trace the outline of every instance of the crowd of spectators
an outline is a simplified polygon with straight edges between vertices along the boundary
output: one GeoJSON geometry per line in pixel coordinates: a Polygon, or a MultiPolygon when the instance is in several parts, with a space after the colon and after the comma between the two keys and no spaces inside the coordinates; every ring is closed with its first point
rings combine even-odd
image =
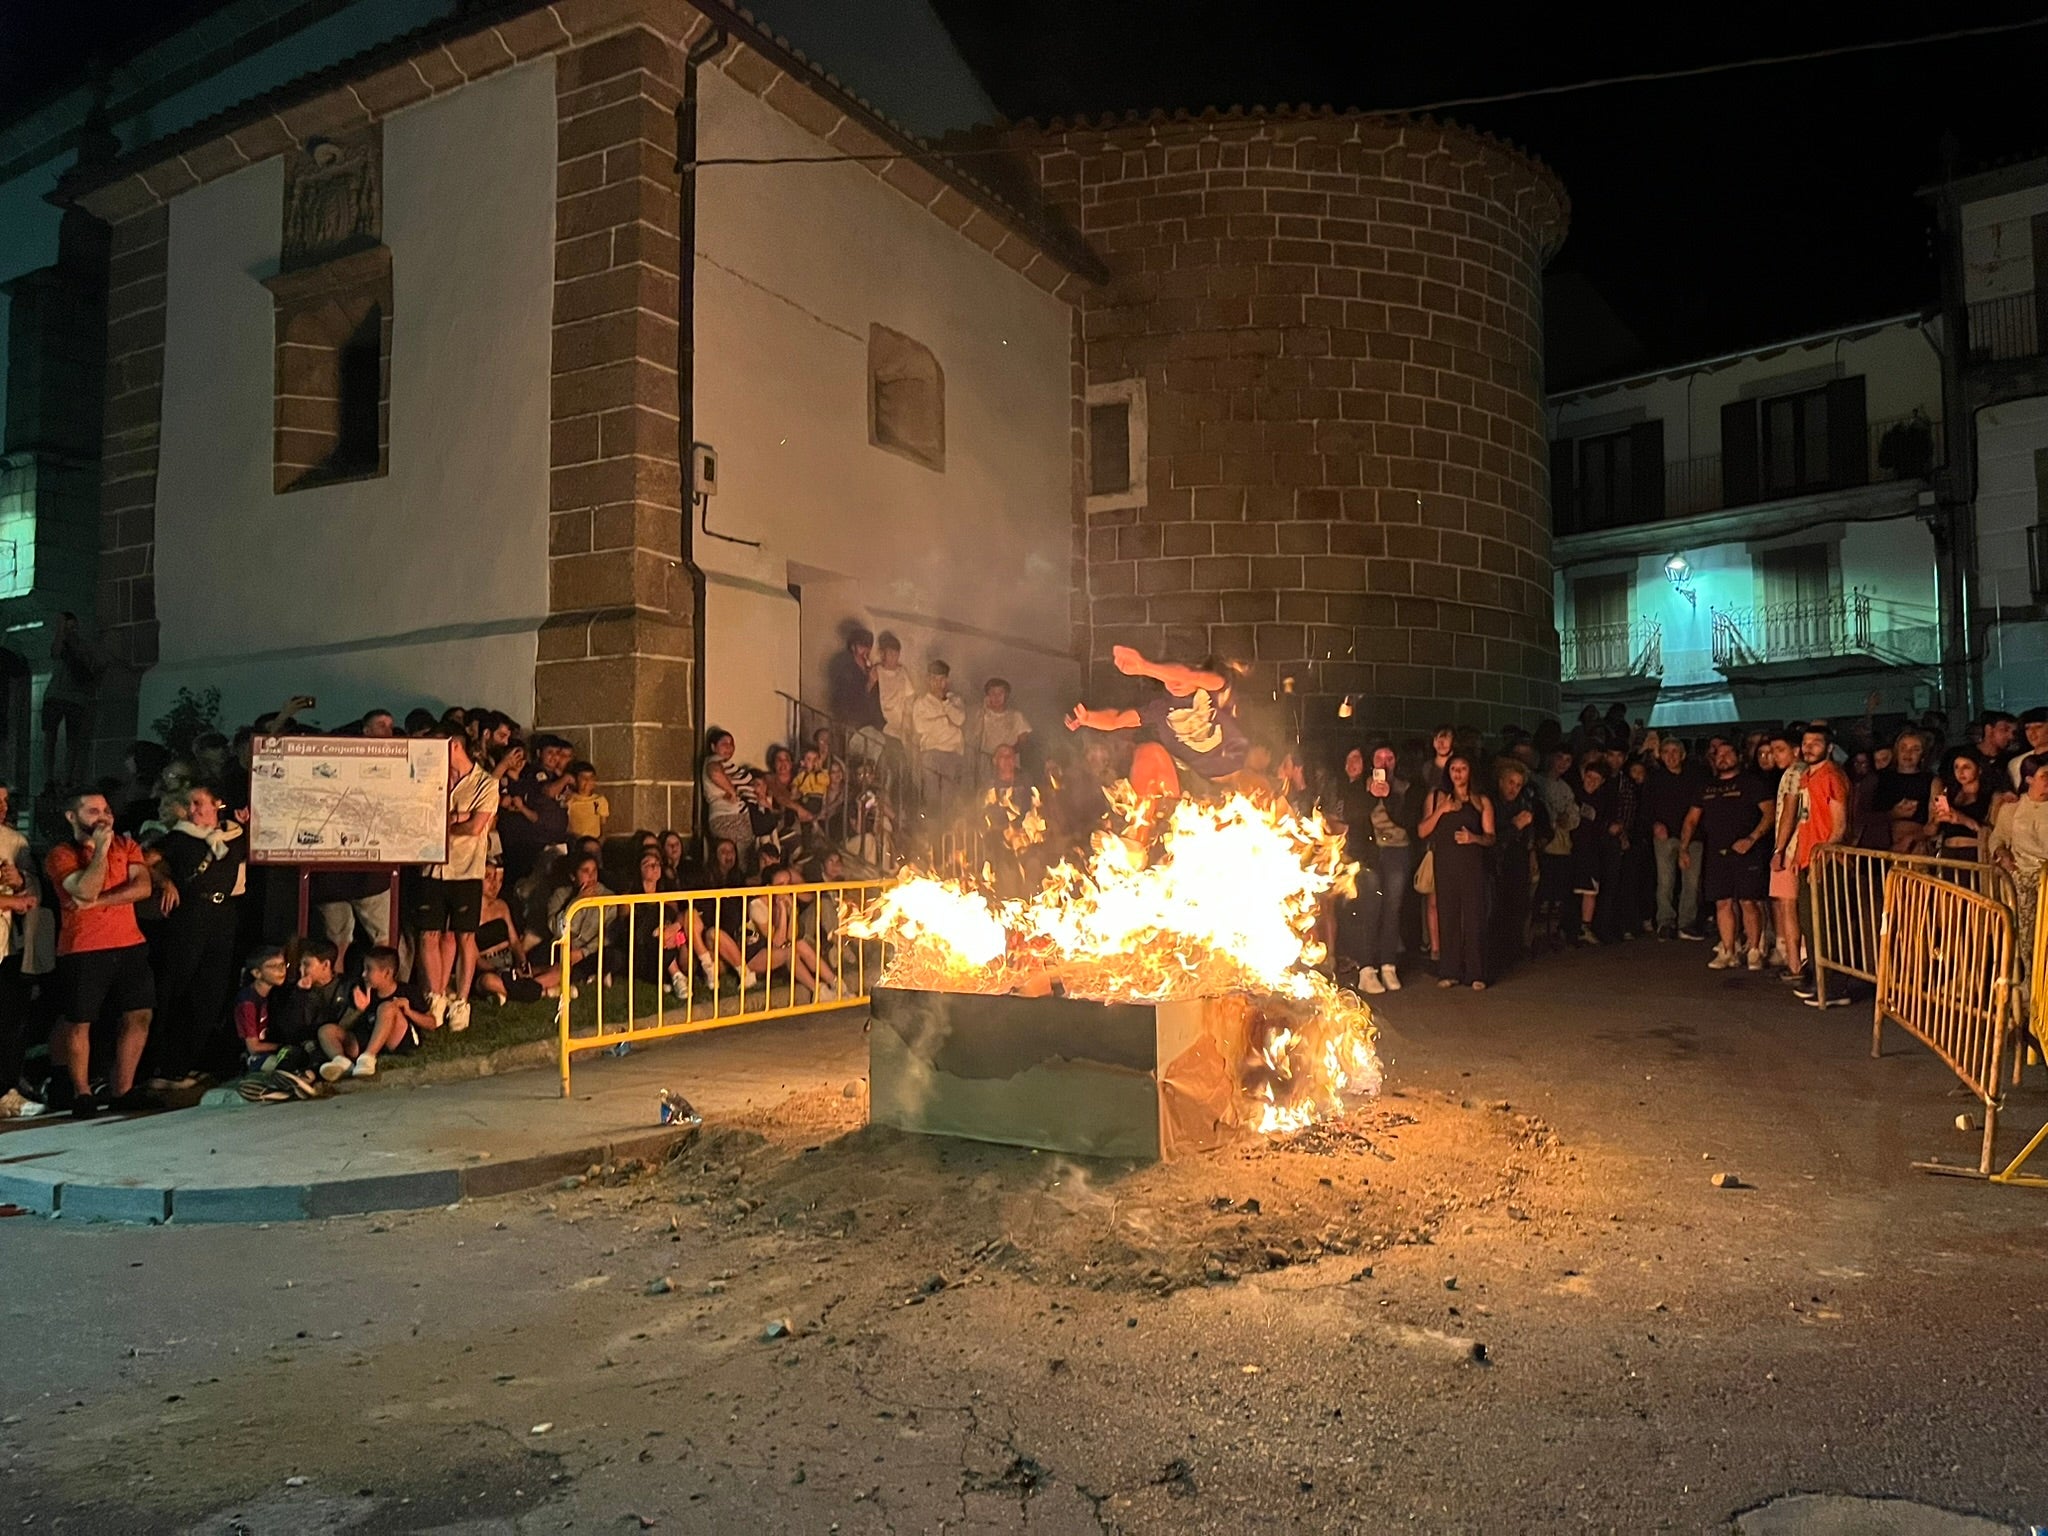
{"type": "MultiPolygon", "coordinates": [[[[121,777],[62,797],[62,827],[37,851],[17,831],[0,785],[0,1084],[0,1116],[144,1109],[220,1081],[255,1099],[314,1098],[445,1031],[467,1030],[475,1007],[535,1001],[630,976],[687,998],[764,992],[832,999],[848,952],[835,895],[806,888],[920,859],[1022,895],[1059,859],[1082,854],[1112,818],[1110,788],[1129,772],[1130,742],[1092,730],[1041,743],[1000,677],[985,678],[970,709],[937,656],[913,680],[896,636],[854,631],[829,671],[831,707],[788,742],[742,745],[715,727],[704,740],[701,832],[614,827],[597,765],[491,708],[370,712],[331,734],[441,738],[450,752],[448,861],[401,875],[394,927],[388,870],[312,875],[309,933],[297,932],[297,872],[247,861],[251,763],[258,735],[309,734],[303,698],[229,736],[202,735],[181,755],[138,741],[121,777]],[[616,891],[668,897],[599,913],[577,899],[616,891]],[[24,1054],[46,1037],[49,1049],[26,1071],[24,1054]]],[[[1810,963],[1812,858],[1825,843],[2000,863],[2015,872],[2027,926],[2048,848],[2048,709],[1987,714],[1954,742],[1934,718],[1880,730],[1871,714],[1839,731],[1823,720],[1691,737],[1632,724],[1620,708],[1483,737],[1447,724],[1425,739],[1372,738],[1361,720],[1319,743],[1251,747],[1242,782],[1324,814],[1357,866],[1356,891],[1326,913],[1324,937],[1338,978],[1380,995],[1425,970],[1442,986],[1488,987],[1547,950],[1642,940],[1702,942],[1708,969],[1778,970],[1795,997],[1819,1006],[1810,963]]]]}

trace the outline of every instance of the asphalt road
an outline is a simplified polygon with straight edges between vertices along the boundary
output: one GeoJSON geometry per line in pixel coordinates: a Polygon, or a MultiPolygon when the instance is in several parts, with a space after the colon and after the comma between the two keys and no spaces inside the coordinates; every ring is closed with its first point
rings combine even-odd
{"type": "MultiPolygon", "coordinates": [[[[1389,1095],[1344,1128],[1149,1171],[858,1130],[859,1102],[818,1094],[742,1126],[717,1126],[671,1168],[442,1211],[253,1229],[84,1229],[26,1219],[0,1222],[7,1369],[0,1373],[0,1507],[12,1525],[51,1531],[1327,1532],[1725,1530],[1739,1513],[1799,1491],[1899,1498],[2017,1526],[2048,1519],[2048,1196],[1913,1173],[1914,1158],[1975,1159],[1950,1078],[1900,1035],[1872,1062],[1867,1013],[1800,1009],[1768,978],[1707,973],[1701,946],[1649,945],[1560,957],[1481,996],[1415,987],[1383,1002],[1389,1095]]],[[[2044,1114],[2039,1072],[2015,1098],[2008,1147],[2044,1114]]],[[[1807,1531],[1939,1528],[1896,1506],[1893,1525],[1807,1523],[1807,1531]]]]}

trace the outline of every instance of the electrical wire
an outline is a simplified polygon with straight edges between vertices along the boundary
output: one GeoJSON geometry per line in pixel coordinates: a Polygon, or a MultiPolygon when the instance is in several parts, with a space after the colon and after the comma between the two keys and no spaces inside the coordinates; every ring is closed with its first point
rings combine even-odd
{"type": "MultiPolygon", "coordinates": [[[[2000,35],[2048,27],[2048,14],[2017,21],[1951,29],[1904,38],[1882,39],[1804,51],[1665,70],[1643,71],[1505,92],[1449,98],[1407,106],[1361,111],[1366,116],[1420,115],[1454,108],[1499,104],[1550,97],[1618,86],[1686,79],[2000,35]]],[[[860,163],[931,159],[946,161],[1015,154],[1013,147],[912,150],[888,153],[703,157],[694,162],[698,167],[860,163]]]]}

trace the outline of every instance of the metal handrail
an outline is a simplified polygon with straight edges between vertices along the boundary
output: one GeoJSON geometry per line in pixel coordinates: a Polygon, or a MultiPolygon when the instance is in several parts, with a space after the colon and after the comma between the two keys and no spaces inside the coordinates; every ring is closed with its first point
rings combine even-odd
{"type": "Polygon", "coordinates": [[[1636,676],[1659,677],[1663,674],[1662,621],[1650,615],[1631,620],[1566,628],[1560,632],[1560,676],[1565,681],[1636,676]]]}
{"type": "Polygon", "coordinates": [[[2038,291],[2031,291],[1975,302],[1967,306],[1967,353],[1969,361],[1976,364],[2033,358],[2048,352],[2048,340],[2042,332],[2043,309],[2038,291]]]}
{"type": "Polygon", "coordinates": [[[1815,601],[1712,608],[1713,665],[1720,668],[1868,652],[1872,645],[1872,597],[1866,590],[1858,590],[1815,601]]]}

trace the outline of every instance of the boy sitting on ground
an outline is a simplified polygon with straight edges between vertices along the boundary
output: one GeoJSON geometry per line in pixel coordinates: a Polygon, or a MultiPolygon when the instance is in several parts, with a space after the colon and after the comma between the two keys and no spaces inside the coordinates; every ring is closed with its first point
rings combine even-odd
{"type": "Polygon", "coordinates": [[[290,1047],[317,1060],[319,1032],[330,1026],[348,1027],[367,1002],[367,992],[360,1003],[350,995],[336,974],[337,949],[333,943],[323,938],[308,938],[301,941],[296,986],[282,993],[270,1009],[267,1026],[268,1038],[280,1048],[290,1047]]]}
{"type": "Polygon", "coordinates": [[[232,1020],[245,1055],[248,1070],[257,1070],[266,1059],[283,1048],[268,1035],[273,999],[286,982],[288,971],[284,950],[276,946],[263,946],[252,953],[246,964],[248,982],[235,997],[232,1007],[232,1020]]]}
{"type": "Polygon", "coordinates": [[[416,1007],[399,991],[399,955],[390,946],[377,946],[368,951],[364,961],[364,981],[353,990],[358,1013],[348,1024],[336,1023],[320,1028],[316,1041],[327,1057],[318,1070],[322,1080],[332,1083],[345,1075],[352,1077],[375,1076],[381,1053],[414,1049],[419,1043],[421,1029],[435,1027],[430,1011],[416,1007]]]}

